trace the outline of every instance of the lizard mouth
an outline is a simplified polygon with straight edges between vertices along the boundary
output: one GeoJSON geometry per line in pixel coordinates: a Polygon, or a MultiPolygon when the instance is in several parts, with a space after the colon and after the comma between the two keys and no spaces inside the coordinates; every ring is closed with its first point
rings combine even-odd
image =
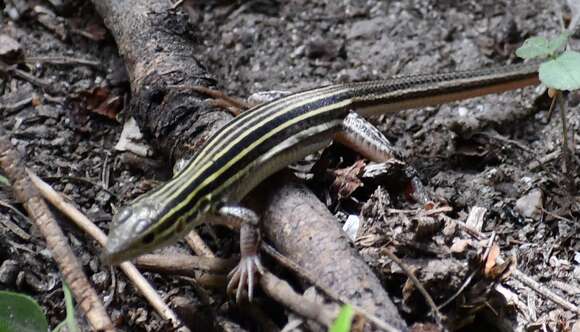
{"type": "Polygon", "coordinates": [[[119,241],[116,241],[110,237],[109,238],[106,244],[104,249],[100,256],[100,261],[107,265],[117,265],[125,261],[130,260],[139,255],[139,253],[132,250],[126,245],[122,245],[119,241]]]}
{"type": "Polygon", "coordinates": [[[101,262],[107,265],[118,265],[124,262],[132,259],[139,255],[139,253],[135,253],[130,250],[122,250],[116,251],[109,248],[105,248],[103,252],[101,253],[100,258],[101,262]]]}

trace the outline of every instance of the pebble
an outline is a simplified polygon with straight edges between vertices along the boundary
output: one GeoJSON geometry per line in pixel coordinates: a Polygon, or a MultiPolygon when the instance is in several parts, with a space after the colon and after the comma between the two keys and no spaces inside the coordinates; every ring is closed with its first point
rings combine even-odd
{"type": "Polygon", "coordinates": [[[308,58],[313,59],[323,59],[327,60],[334,59],[340,56],[341,48],[341,44],[332,40],[319,38],[314,38],[308,41],[305,46],[305,53],[308,58]]]}
{"type": "Polygon", "coordinates": [[[356,240],[356,236],[358,232],[358,230],[360,226],[360,218],[356,215],[349,215],[343,227],[343,229],[346,233],[350,240],[354,242],[356,240]]]}
{"type": "Polygon", "coordinates": [[[384,18],[377,17],[372,19],[366,20],[362,20],[354,23],[351,28],[347,33],[347,38],[350,39],[361,37],[373,37],[374,35],[382,30],[384,23],[384,18]]]}
{"type": "Polygon", "coordinates": [[[22,53],[21,45],[14,39],[7,35],[0,34],[0,58],[6,62],[11,63],[19,57],[22,53]]]}
{"type": "Polygon", "coordinates": [[[0,267],[0,282],[1,284],[12,285],[16,280],[17,274],[19,270],[17,261],[12,260],[5,260],[0,267]]]}
{"type": "Polygon", "coordinates": [[[520,198],[516,201],[515,210],[522,216],[526,218],[537,219],[541,216],[543,205],[543,192],[539,189],[533,189],[525,195],[520,198]]]}

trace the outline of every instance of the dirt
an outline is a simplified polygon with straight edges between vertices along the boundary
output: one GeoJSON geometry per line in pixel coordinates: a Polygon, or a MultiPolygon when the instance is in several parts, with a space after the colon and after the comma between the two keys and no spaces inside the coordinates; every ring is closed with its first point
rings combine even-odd
{"type": "MultiPolygon", "coordinates": [[[[243,97],[264,90],[298,90],[330,83],[378,79],[396,75],[467,69],[516,62],[514,51],[529,35],[555,35],[560,25],[552,2],[535,1],[305,1],[283,2],[259,0],[253,2],[199,5],[179,33],[198,44],[197,55],[227,94],[243,97]]],[[[404,113],[393,117],[373,119],[438,200],[451,207],[450,217],[464,220],[475,206],[487,209],[483,233],[495,232],[503,256],[517,256],[518,268],[572,302],[579,302],[580,265],[577,221],[580,215],[578,167],[565,173],[560,157],[537,163],[561,147],[562,129],[556,113],[548,124],[548,108],[539,88],[528,89],[404,113]]],[[[25,156],[28,166],[66,196],[105,231],[113,211],[166,177],[171,166],[158,157],[136,158],[113,149],[123,127],[115,118],[130,96],[128,79],[114,42],[90,5],[79,1],[42,1],[6,0],[0,20],[0,34],[11,38],[21,46],[0,53],[0,60],[45,82],[31,83],[10,71],[0,82],[0,106],[3,126],[11,131],[15,148],[25,156]],[[31,57],[67,57],[67,64],[51,64],[44,60],[24,60],[31,57]],[[98,65],[79,64],[79,59],[98,61],[98,65]]],[[[32,223],[5,207],[0,207],[0,287],[33,295],[45,310],[53,328],[64,318],[63,294],[58,271],[32,223]],[[27,238],[7,226],[8,220],[15,224],[31,237],[27,238]]],[[[156,331],[165,325],[119,273],[114,275],[98,261],[99,246],[62,218],[61,222],[77,255],[120,326],[132,331],[156,331]]],[[[534,311],[523,324],[528,327],[543,322],[553,329],[572,326],[574,315],[510,279],[505,283],[534,311]]],[[[376,183],[363,190],[356,190],[340,204],[331,199],[331,210],[341,216],[360,213],[366,202],[387,201],[385,208],[408,209],[418,206],[402,198],[404,192],[382,192],[376,183]]],[[[403,303],[401,291],[404,276],[388,277],[377,251],[357,243],[362,253],[387,284],[409,323],[431,321],[420,297],[403,303]]],[[[162,294],[175,302],[182,296],[195,303],[196,290],[187,279],[146,273],[162,294]]],[[[580,120],[577,95],[569,98],[568,125],[578,138],[580,120]]],[[[389,223],[373,228],[372,234],[386,241],[395,227],[389,223]]],[[[438,304],[452,294],[443,290],[446,282],[432,282],[438,304]]],[[[0,191],[1,202],[21,208],[4,185],[0,191]]],[[[357,158],[352,152],[335,151],[346,156],[336,168],[352,166],[344,163],[357,158]]],[[[236,316],[222,307],[203,315],[201,319],[215,315],[236,316]]],[[[450,246],[450,240],[439,233],[433,241],[450,246]]],[[[323,198],[326,190],[314,185],[313,190],[323,198]]],[[[447,270],[459,285],[463,279],[447,270]]],[[[186,15],[179,6],[173,15],[186,15]]],[[[411,257],[419,263],[427,257],[411,257]]],[[[481,314],[475,320],[490,321],[481,314]]],[[[369,218],[381,213],[362,213],[369,218]]],[[[515,320],[518,314],[512,312],[509,318],[515,320]]],[[[390,221],[401,216],[387,216],[390,221]]]]}

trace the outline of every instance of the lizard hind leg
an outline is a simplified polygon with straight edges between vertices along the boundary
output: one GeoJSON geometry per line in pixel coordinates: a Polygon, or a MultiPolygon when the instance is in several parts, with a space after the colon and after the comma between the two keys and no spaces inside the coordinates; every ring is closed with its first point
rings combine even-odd
{"type": "Polygon", "coordinates": [[[356,113],[350,112],[343,121],[342,130],[336,135],[335,140],[357,152],[369,159],[376,162],[385,162],[399,159],[397,154],[394,148],[387,138],[374,126],[361,116],[356,113]]]}
{"type": "Polygon", "coordinates": [[[335,140],[359,153],[363,156],[373,161],[381,163],[390,162],[397,162],[404,166],[404,173],[411,188],[411,195],[414,200],[424,205],[430,201],[429,196],[417,175],[416,170],[400,160],[397,152],[387,138],[374,126],[361,116],[354,112],[350,112],[343,121],[342,130],[336,134],[335,140]]]}

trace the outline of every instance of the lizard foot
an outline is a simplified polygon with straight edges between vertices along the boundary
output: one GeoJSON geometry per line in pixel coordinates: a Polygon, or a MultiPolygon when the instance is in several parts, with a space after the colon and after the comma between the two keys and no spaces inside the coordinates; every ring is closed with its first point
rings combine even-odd
{"type": "Polygon", "coordinates": [[[256,273],[260,275],[265,273],[265,270],[257,254],[253,254],[251,255],[243,256],[240,260],[239,264],[228,274],[229,282],[227,288],[227,293],[232,293],[235,288],[236,290],[236,302],[240,302],[243,289],[247,287],[248,299],[251,302],[253,298],[253,290],[256,279],[256,273]]]}

